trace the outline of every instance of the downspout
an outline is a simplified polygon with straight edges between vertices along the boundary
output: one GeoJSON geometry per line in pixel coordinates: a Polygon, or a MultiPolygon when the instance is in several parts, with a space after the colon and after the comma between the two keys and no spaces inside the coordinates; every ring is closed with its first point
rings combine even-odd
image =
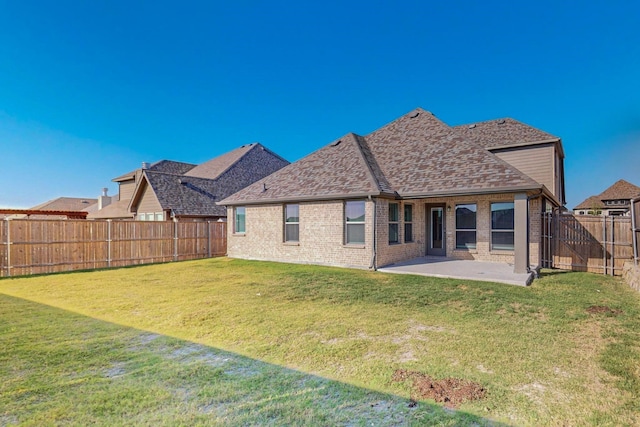
{"type": "Polygon", "coordinates": [[[376,200],[369,194],[368,199],[373,202],[373,215],[372,238],[372,251],[371,260],[369,268],[375,271],[377,269],[376,264],[377,245],[376,234],[376,230],[377,220],[376,216],[377,208],[376,200]]]}

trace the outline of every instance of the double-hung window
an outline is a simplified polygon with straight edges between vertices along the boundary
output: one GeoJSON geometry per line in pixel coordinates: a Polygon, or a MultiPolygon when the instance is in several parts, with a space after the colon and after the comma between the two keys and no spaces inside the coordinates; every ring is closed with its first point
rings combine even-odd
{"type": "Polygon", "coordinates": [[[347,201],[345,204],[345,244],[365,244],[365,201],[347,201]]]}
{"type": "Polygon", "coordinates": [[[239,234],[244,234],[246,231],[246,208],[239,206],[234,208],[234,233],[239,234]]]}
{"type": "Polygon", "coordinates": [[[476,249],[476,224],[477,204],[458,204],[455,211],[456,217],[456,249],[476,249]]]}
{"type": "Polygon", "coordinates": [[[405,243],[413,241],[412,226],[413,226],[412,219],[412,212],[413,204],[404,204],[404,241],[405,243]]]}
{"type": "Polygon", "coordinates": [[[390,244],[399,242],[399,203],[389,203],[389,216],[388,220],[389,222],[388,226],[389,230],[389,242],[390,244]]]}
{"type": "Polygon", "coordinates": [[[514,203],[512,202],[491,203],[491,250],[514,250],[514,203]]]}
{"type": "Polygon", "coordinates": [[[286,204],[285,207],[284,227],[285,229],[285,242],[299,242],[299,204],[286,204]]]}

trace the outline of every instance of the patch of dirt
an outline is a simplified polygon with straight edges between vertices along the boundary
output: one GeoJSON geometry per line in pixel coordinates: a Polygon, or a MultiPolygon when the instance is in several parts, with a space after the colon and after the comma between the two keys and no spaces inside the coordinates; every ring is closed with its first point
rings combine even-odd
{"type": "Polygon", "coordinates": [[[623,313],[623,311],[619,309],[613,309],[607,306],[604,306],[594,305],[587,308],[586,311],[591,314],[612,314],[613,316],[617,316],[623,313]]]}
{"type": "Polygon", "coordinates": [[[472,381],[461,379],[451,377],[437,380],[432,379],[429,375],[420,372],[398,369],[392,374],[392,381],[397,382],[411,381],[411,400],[412,402],[418,399],[432,399],[439,403],[444,403],[446,407],[454,408],[467,401],[479,400],[486,396],[486,390],[479,384],[472,381]]]}

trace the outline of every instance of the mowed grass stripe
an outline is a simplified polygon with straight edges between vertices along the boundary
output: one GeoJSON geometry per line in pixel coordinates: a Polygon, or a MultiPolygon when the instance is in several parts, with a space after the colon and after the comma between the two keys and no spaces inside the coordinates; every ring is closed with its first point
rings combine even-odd
{"type": "MultiPolygon", "coordinates": [[[[489,391],[485,400],[462,404],[457,415],[475,421],[486,419],[520,425],[569,424],[632,424],[640,420],[633,399],[638,397],[640,381],[634,360],[640,357],[638,342],[640,297],[618,280],[593,274],[552,272],[529,288],[459,280],[450,280],[332,268],[234,260],[225,258],[104,271],[0,280],[0,292],[71,311],[92,318],[180,339],[324,378],[347,382],[356,387],[409,398],[408,385],[390,381],[395,369],[419,371],[436,378],[455,377],[480,383],[489,391]],[[586,309],[595,305],[607,306],[618,312],[592,314],[586,309]]],[[[405,422],[426,417],[410,411],[405,422]]],[[[435,411],[437,418],[449,413],[435,411]]]]}

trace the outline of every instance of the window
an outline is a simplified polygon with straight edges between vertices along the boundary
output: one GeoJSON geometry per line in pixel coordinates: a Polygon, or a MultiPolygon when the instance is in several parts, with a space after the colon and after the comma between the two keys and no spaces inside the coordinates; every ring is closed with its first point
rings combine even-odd
{"type": "Polygon", "coordinates": [[[348,201],[345,205],[345,244],[365,244],[365,201],[348,201]]]}
{"type": "Polygon", "coordinates": [[[285,206],[285,242],[299,242],[299,204],[289,204],[285,206]]]}
{"type": "Polygon", "coordinates": [[[477,204],[461,204],[456,206],[455,212],[456,222],[456,249],[476,249],[476,224],[477,204]]]}
{"type": "Polygon", "coordinates": [[[236,207],[234,210],[234,232],[237,234],[244,234],[246,229],[246,222],[245,218],[246,208],[244,207],[236,207]]]}
{"type": "Polygon", "coordinates": [[[388,228],[389,226],[389,243],[399,243],[399,203],[389,203],[389,217],[388,219],[389,223],[388,228]]]}
{"type": "Polygon", "coordinates": [[[155,215],[155,220],[158,221],[164,221],[164,213],[162,212],[156,212],[155,215]]]}
{"type": "MultiPolygon", "coordinates": [[[[141,221],[152,221],[156,220],[155,214],[153,213],[140,213],[137,215],[137,219],[141,221]]],[[[160,220],[162,219],[157,219],[160,220]]]]}
{"type": "Polygon", "coordinates": [[[412,209],[413,205],[407,203],[404,207],[404,241],[405,243],[413,241],[412,230],[412,209]]]}
{"type": "Polygon", "coordinates": [[[500,203],[491,203],[491,250],[514,250],[514,202],[502,202],[500,203]]]}

